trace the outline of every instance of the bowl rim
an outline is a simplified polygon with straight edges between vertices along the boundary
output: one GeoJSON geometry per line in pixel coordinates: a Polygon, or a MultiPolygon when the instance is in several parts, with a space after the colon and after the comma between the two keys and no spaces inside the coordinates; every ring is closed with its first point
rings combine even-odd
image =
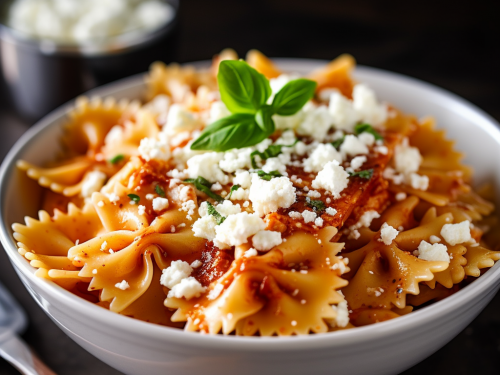
{"type": "MultiPolygon", "coordinates": [[[[287,337],[249,337],[214,335],[202,335],[198,333],[149,323],[115,313],[102,308],[79,297],[50,281],[34,276],[35,269],[18,253],[16,243],[12,236],[11,223],[6,223],[4,213],[5,207],[6,183],[16,167],[16,162],[21,154],[36,140],[36,136],[47,129],[61,124],[60,120],[74,107],[74,99],[47,115],[20,137],[6,156],[0,168],[0,238],[4,248],[16,270],[46,293],[57,299],[70,310],[78,311],[78,315],[84,314],[96,324],[114,328],[118,331],[139,335],[161,341],[173,341],[193,347],[222,349],[230,351],[248,350],[253,351],[278,351],[303,350],[306,344],[308,349],[358,344],[368,340],[376,340],[398,333],[420,328],[430,322],[466,306],[467,302],[473,301],[481,292],[486,293],[500,277],[500,262],[498,262],[479,278],[456,293],[440,301],[411,313],[392,320],[354,329],[319,334],[287,337]]],[[[475,119],[474,125],[483,129],[500,145],[500,126],[494,119],[479,108],[462,98],[448,91],[426,82],[400,74],[364,66],[357,66],[354,76],[365,77],[374,76],[384,79],[400,81],[417,89],[435,95],[446,103],[453,104],[454,111],[459,111],[465,116],[475,119]]],[[[144,86],[144,72],[94,89],[83,95],[92,97],[98,95],[105,96],[144,86]]],[[[273,61],[284,70],[293,71],[299,65],[304,71],[319,67],[328,62],[324,60],[277,58],[273,61]]],[[[208,61],[199,61],[191,64],[199,67],[206,66],[208,61]]]]}
{"type": "MultiPolygon", "coordinates": [[[[82,43],[73,43],[59,42],[45,38],[38,38],[13,28],[7,24],[4,20],[0,20],[0,38],[10,43],[37,50],[42,54],[47,55],[79,56],[97,58],[124,52],[132,51],[149,45],[164,35],[171,33],[178,23],[180,6],[180,0],[160,0],[169,4],[174,10],[172,18],[154,29],[145,31],[131,32],[127,32],[111,37],[107,40],[94,42],[82,43]]],[[[0,9],[7,13],[10,6],[10,2],[2,5],[0,9]]]]}

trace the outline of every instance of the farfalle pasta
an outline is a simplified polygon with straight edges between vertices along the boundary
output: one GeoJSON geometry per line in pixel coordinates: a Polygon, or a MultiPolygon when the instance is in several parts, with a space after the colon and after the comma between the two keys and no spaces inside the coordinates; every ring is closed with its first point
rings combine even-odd
{"type": "Polygon", "coordinates": [[[259,51],[250,51],[243,63],[233,50],[223,50],[207,70],[155,63],[147,77],[145,102],[80,98],[67,120],[61,141],[64,151],[51,165],[39,166],[20,160],[17,166],[44,188],[38,219],[26,218],[25,224],[12,224],[20,252],[36,270],[36,274],[103,308],[144,321],[211,334],[254,336],[286,336],[329,332],[393,319],[449,296],[491,267],[500,258],[494,209],[487,187],[475,191],[471,186],[472,170],[461,163],[462,156],[430,118],[418,120],[379,100],[368,86],[350,77],[356,62],[347,54],[303,78],[292,72],[283,72],[259,51]]]}

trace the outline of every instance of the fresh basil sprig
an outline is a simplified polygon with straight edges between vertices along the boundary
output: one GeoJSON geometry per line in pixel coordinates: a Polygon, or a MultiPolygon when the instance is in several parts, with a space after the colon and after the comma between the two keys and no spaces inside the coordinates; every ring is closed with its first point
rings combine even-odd
{"type": "Polygon", "coordinates": [[[207,211],[209,215],[214,216],[215,219],[218,226],[219,225],[221,224],[225,221],[226,217],[225,217],[219,213],[211,203],[207,201],[207,211]]]}
{"type": "Polygon", "coordinates": [[[326,208],[325,203],[320,200],[313,200],[309,197],[306,197],[306,204],[310,207],[316,212],[321,212],[325,210],[326,208]]]}
{"type": "Polygon", "coordinates": [[[194,184],[195,188],[204,193],[211,198],[218,202],[221,202],[225,200],[220,196],[212,191],[211,188],[212,184],[207,180],[201,176],[199,176],[195,179],[185,179],[184,182],[194,184]]]}
{"type": "Polygon", "coordinates": [[[231,188],[228,196],[227,199],[230,200],[233,193],[234,192],[238,190],[241,186],[239,185],[233,185],[231,188]]]}
{"type": "Polygon", "coordinates": [[[373,177],[374,170],[372,169],[367,169],[369,170],[365,170],[356,172],[347,172],[349,173],[349,177],[358,177],[366,179],[371,179],[372,175],[373,177]]]}
{"type": "Polygon", "coordinates": [[[262,170],[258,170],[257,173],[260,178],[264,180],[269,181],[273,178],[275,177],[279,177],[283,176],[277,171],[274,171],[266,172],[262,170]]]}
{"type": "Polygon", "coordinates": [[[254,151],[250,154],[252,167],[255,169],[259,168],[258,167],[255,160],[255,156],[257,155],[260,157],[261,161],[267,160],[269,158],[275,157],[281,154],[282,152],[282,148],[285,147],[292,147],[300,140],[296,139],[294,143],[289,145],[271,145],[266,148],[263,152],[257,151],[259,150],[254,151]]]}
{"type": "Polygon", "coordinates": [[[288,82],[275,96],[271,105],[266,104],[272,92],[269,82],[266,77],[243,61],[225,60],[220,63],[219,70],[217,78],[222,101],[232,114],[209,125],[191,145],[192,150],[209,150],[222,152],[230,149],[248,147],[257,144],[272,134],[275,130],[275,125],[272,116],[276,114],[283,116],[289,116],[295,114],[303,107],[305,103],[313,97],[317,84],[313,81],[305,79],[298,79],[288,82]]]}
{"type": "Polygon", "coordinates": [[[376,140],[383,140],[383,138],[371,125],[364,123],[363,124],[359,124],[355,125],[354,130],[355,134],[358,135],[364,132],[370,133],[374,136],[376,140]]]}
{"type": "Polygon", "coordinates": [[[163,199],[166,195],[164,190],[160,185],[156,185],[155,188],[156,193],[161,197],[163,197],[163,199]]]}

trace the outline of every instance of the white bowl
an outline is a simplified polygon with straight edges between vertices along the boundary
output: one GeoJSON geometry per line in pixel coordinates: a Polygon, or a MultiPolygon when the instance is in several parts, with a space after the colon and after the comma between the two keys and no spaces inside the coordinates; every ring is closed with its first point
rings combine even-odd
{"type": "MultiPolygon", "coordinates": [[[[38,164],[52,159],[58,149],[57,141],[62,122],[72,104],[68,104],[49,115],[28,131],[16,144],[5,159],[0,172],[0,204],[2,219],[0,229],[2,243],[22,281],[33,297],[54,322],[75,341],[91,353],[111,366],[127,374],[196,374],[213,375],[236,374],[363,374],[396,374],[419,362],[443,346],[469,324],[495,295],[500,285],[500,262],[478,279],[454,295],[408,315],[383,323],[332,333],[295,337],[261,337],[209,336],[151,324],[113,313],[84,300],[50,282],[34,277],[34,270],[18,252],[10,229],[13,222],[22,222],[24,215],[35,216],[39,202],[36,185],[15,169],[16,160],[23,159],[38,164]]],[[[355,77],[373,87],[380,98],[418,116],[433,115],[440,126],[447,129],[449,137],[457,141],[457,147],[468,155],[466,161],[475,168],[475,181],[491,180],[496,186],[500,186],[500,132],[495,121],[485,113],[459,97],[431,85],[396,74],[365,67],[357,67],[355,77]]],[[[145,87],[142,76],[137,76],[91,91],[92,95],[139,98],[145,87]]],[[[317,60],[277,59],[277,63],[283,70],[304,73],[325,63],[317,60]]]]}

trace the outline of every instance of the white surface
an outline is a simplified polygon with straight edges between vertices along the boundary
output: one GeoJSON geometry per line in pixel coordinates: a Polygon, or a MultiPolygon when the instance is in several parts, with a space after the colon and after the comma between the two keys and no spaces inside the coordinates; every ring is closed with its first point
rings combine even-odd
{"type": "MultiPolygon", "coordinates": [[[[84,348],[108,364],[128,374],[173,374],[177,375],[198,374],[210,375],[239,374],[316,374],[396,374],[420,361],[441,347],[457,334],[478,314],[497,292],[500,284],[500,262],[477,280],[454,295],[423,309],[391,321],[345,331],[309,336],[278,338],[208,336],[150,324],[110,312],[90,303],[47,281],[36,278],[32,266],[18,254],[9,226],[26,215],[35,215],[39,198],[24,186],[33,184],[15,170],[15,160],[21,158],[39,164],[51,158],[57,147],[53,141],[60,132],[61,119],[70,107],[65,106],[47,117],[24,135],[5,159],[0,176],[0,200],[2,216],[1,236],[3,245],[23,282],[34,298],[53,320],[72,338],[84,348]]],[[[457,140],[457,147],[468,154],[466,161],[476,168],[476,181],[490,180],[500,187],[500,133],[494,120],[472,105],[450,93],[419,81],[383,71],[361,67],[356,70],[356,78],[374,89],[380,99],[388,101],[405,111],[421,116],[431,114],[437,118],[439,126],[447,129],[450,138],[457,140]]],[[[92,94],[111,95],[119,97],[138,97],[144,88],[141,77],[134,77],[96,90],[92,94]]],[[[323,64],[323,61],[278,59],[280,67],[287,71],[306,72],[323,64]]]]}

